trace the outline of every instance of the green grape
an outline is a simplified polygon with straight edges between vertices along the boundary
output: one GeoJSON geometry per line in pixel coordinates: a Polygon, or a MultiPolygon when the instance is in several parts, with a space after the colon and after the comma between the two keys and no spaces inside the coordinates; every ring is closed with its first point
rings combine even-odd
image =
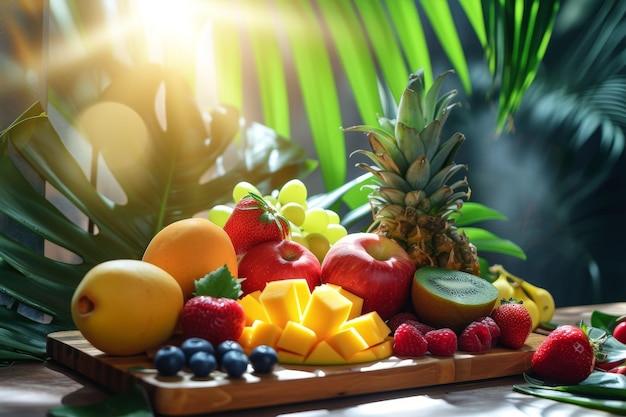
{"type": "Polygon", "coordinates": [[[308,243],[305,237],[300,233],[299,232],[295,233],[292,232],[291,235],[291,240],[300,244],[306,248],[308,249],[308,243]]]}
{"type": "Polygon", "coordinates": [[[272,195],[266,195],[262,197],[264,200],[275,208],[278,209],[280,209],[281,205],[278,201],[276,197],[272,195]]]}
{"type": "Polygon", "coordinates": [[[299,203],[290,202],[285,204],[280,207],[280,212],[290,221],[299,227],[303,224],[306,215],[305,210],[299,203]]]}
{"type": "Polygon", "coordinates": [[[305,211],[305,218],[302,224],[302,229],[309,233],[323,233],[327,227],[329,223],[328,215],[324,209],[320,207],[313,207],[305,211]]]}
{"type": "Polygon", "coordinates": [[[341,238],[347,235],[347,231],[345,227],[339,224],[329,224],[324,233],[328,239],[331,245],[341,238]]]}
{"type": "Polygon", "coordinates": [[[293,179],[286,182],[281,188],[278,193],[278,201],[282,204],[286,204],[290,202],[298,203],[304,206],[308,195],[306,186],[301,180],[297,179],[293,179]]]}
{"type": "Polygon", "coordinates": [[[229,206],[225,205],[217,205],[210,209],[208,215],[208,219],[218,226],[223,227],[226,222],[230,216],[233,210],[233,208],[229,206]]]}
{"type": "Polygon", "coordinates": [[[328,209],[326,209],[326,213],[328,214],[329,220],[329,225],[332,224],[338,224],[340,223],[340,219],[339,214],[332,210],[328,209]]]}
{"type": "Polygon", "coordinates": [[[305,237],[309,250],[316,256],[321,264],[326,254],[330,248],[330,243],[326,236],[319,233],[309,233],[305,235],[305,237]]]}
{"type": "Polygon", "coordinates": [[[250,192],[254,193],[258,195],[261,195],[260,191],[258,190],[256,186],[248,182],[244,181],[237,183],[233,189],[233,199],[236,204],[238,202],[250,192]]]}

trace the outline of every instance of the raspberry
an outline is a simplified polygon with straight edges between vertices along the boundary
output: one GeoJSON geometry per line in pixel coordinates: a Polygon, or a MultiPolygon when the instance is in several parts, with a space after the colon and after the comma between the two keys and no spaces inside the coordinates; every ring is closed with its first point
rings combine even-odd
{"type": "Polygon", "coordinates": [[[491,316],[487,316],[479,319],[477,321],[481,322],[486,325],[489,330],[492,339],[491,346],[492,348],[496,345],[501,334],[501,330],[499,326],[491,316]]]}
{"type": "Polygon", "coordinates": [[[428,344],[428,350],[432,355],[441,356],[453,356],[457,350],[457,337],[453,330],[446,328],[440,328],[442,329],[437,329],[427,332],[424,336],[428,344]]]}
{"type": "Polygon", "coordinates": [[[429,325],[420,322],[416,320],[408,320],[406,323],[411,325],[417,328],[418,331],[424,335],[430,331],[435,330],[435,328],[429,325]]]}
{"type": "Polygon", "coordinates": [[[481,322],[475,321],[471,323],[463,330],[458,339],[458,349],[463,351],[472,352],[481,352],[487,350],[491,347],[492,340],[491,339],[491,335],[488,326],[481,322]]]}
{"type": "Polygon", "coordinates": [[[401,323],[394,333],[394,353],[399,356],[422,356],[427,352],[428,344],[421,332],[415,327],[406,323],[401,323]]]}
{"type": "Polygon", "coordinates": [[[401,312],[394,315],[388,320],[387,324],[393,334],[399,325],[408,321],[411,320],[417,321],[417,316],[410,312],[401,312]]]}

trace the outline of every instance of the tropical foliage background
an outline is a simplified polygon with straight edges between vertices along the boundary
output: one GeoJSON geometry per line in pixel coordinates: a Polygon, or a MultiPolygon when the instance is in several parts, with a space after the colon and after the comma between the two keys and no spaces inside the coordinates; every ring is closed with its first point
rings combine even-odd
{"type": "MultiPolygon", "coordinates": [[[[170,2],[57,0],[50,2],[47,53],[47,103],[36,103],[2,133],[0,212],[46,241],[46,255],[34,251],[10,236],[0,232],[0,289],[8,308],[0,308],[0,359],[9,360],[45,357],[45,334],[72,326],[68,311],[72,290],[90,265],[113,257],[138,257],[154,232],[171,221],[193,215],[230,199],[230,189],[243,178],[268,191],[299,175],[315,194],[310,203],[335,207],[354,231],[367,221],[366,193],[360,188],[369,178],[350,167],[349,153],[366,145],[363,138],[344,134],[340,128],[362,123],[376,124],[376,115],[391,117],[409,73],[423,67],[427,78],[454,67],[464,106],[452,114],[449,129],[463,131],[468,138],[458,158],[469,163],[473,204],[465,204],[459,224],[485,226],[469,235],[490,262],[507,263],[507,269],[553,291],[558,305],[619,300],[626,296],[620,280],[626,268],[617,261],[624,245],[608,245],[607,236],[624,230],[623,189],[616,174],[624,165],[624,15],[626,8],[621,2],[512,0],[414,1],[262,1],[170,2]],[[31,164],[46,183],[46,199],[14,163],[16,154],[31,164]],[[35,308],[37,322],[16,313],[19,305],[35,308]],[[99,109],[96,128],[88,115],[99,109]]],[[[27,39],[17,27],[16,40],[27,39]]]]}

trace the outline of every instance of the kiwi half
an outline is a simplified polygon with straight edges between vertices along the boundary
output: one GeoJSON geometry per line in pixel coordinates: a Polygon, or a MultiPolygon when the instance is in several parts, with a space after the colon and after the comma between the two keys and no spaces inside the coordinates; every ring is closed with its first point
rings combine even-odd
{"type": "Polygon", "coordinates": [[[416,314],[420,321],[437,328],[448,327],[458,333],[464,329],[471,322],[490,313],[494,306],[498,296],[498,291],[494,285],[484,279],[465,272],[434,267],[422,267],[416,271],[412,284],[411,295],[412,303],[416,314]]]}

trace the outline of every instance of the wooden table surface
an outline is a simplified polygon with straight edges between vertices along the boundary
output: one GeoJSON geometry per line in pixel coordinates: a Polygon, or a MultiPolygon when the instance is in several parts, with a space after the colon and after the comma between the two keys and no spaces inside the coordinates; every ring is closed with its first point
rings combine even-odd
{"type": "MultiPolygon", "coordinates": [[[[512,385],[524,382],[521,376],[513,376],[482,381],[400,391],[268,408],[260,410],[220,413],[220,416],[274,416],[279,415],[287,417],[360,416],[394,415],[394,417],[419,415],[456,416],[532,416],[547,415],[572,416],[606,416],[610,414],[517,393],[512,390],[512,385]]],[[[52,361],[46,363],[34,362],[20,363],[0,369],[0,416],[22,417],[45,416],[49,408],[64,404],[78,405],[98,402],[108,397],[111,393],[52,361]]],[[[558,308],[553,321],[562,324],[577,324],[582,318],[588,322],[592,310],[599,310],[611,314],[626,315],[626,302],[608,304],[558,308]]]]}

